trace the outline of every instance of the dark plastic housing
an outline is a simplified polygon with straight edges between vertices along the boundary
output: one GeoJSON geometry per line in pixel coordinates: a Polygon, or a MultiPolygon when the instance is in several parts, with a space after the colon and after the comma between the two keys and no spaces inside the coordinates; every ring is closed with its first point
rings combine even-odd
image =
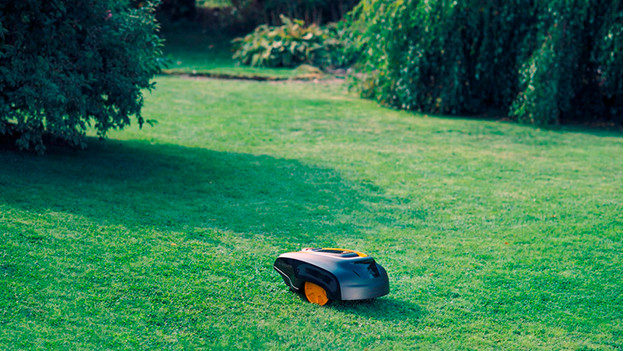
{"type": "Polygon", "coordinates": [[[328,298],[332,300],[356,300],[371,299],[389,294],[389,282],[386,270],[371,257],[352,251],[336,249],[305,249],[298,252],[291,252],[280,255],[276,260],[273,267],[282,277],[285,283],[293,290],[300,291],[306,281],[319,285],[326,290],[328,298]]]}

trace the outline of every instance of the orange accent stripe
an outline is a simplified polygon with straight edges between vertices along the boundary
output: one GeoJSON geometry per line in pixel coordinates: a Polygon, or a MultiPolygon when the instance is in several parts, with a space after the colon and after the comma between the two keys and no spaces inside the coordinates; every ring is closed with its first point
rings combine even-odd
{"type": "Polygon", "coordinates": [[[358,255],[360,257],[365,257],[369,256],[365,254],[357,251],[353,250],[338,248],[322,248],[322,250],[333,250],[347,252],[354,253],[358,255]]]}

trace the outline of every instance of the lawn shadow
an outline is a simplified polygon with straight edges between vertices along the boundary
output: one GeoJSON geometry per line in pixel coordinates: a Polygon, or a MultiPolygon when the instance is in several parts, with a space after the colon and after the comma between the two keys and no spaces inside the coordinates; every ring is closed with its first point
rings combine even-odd
{"type": "Polygon", "coordinates": [[[357,315],[369,319],[392,322],[405,322],[414,325],[418,325],[426,313],[422,307],[416,304],[406,301],[398,300],[386,297],[376,299],[357,301],[346,301],[334,302],[330,307],[342,312],[357,315]]]}
{"type": "Polygon", "coordinates": [[[492,113],[488,111],[482,114],[463,116],[455,116],[451,117],[444,115],[428,115],[431,117],[446,119],[461,120],[479,122],[487,121],[514,125],[518,128],[524,129],[528,132],[544,130],[559,134],[563,136],[570,134],[580,134],[589,135],[597,137],[622,138],[622,127],[616,123],[610,124],[587,124],[571,123],[559,125],[523,125],[511,120],[504,114],[496,112],[492,113]]]}
{"type": "Polygon", "coordinates": [[[87,151],[76,151],[61,147],[51,147],[44,157],[4,150],[0,150],[0,201],[25,210],[43,213],[47,211],[69,213],[87,218],[100,225],[121,225],[131,228],[138,226],[154,226],[160,230],[185,231],[190,239],[203,240],[207,228],[240,233],[267,234],[295,241],[309,242],[347,233],[353,234],[361,229],[357,219],[359,213],[369,213],[373,211],[368,204],[385,200],[380,194],[349,183],[334,170],[306,165],[296,160],[282,159],[269,156],[215,151],[174,145],[151,145],[147,142],[110,140],[105,143],[89,138],[87,151]]]}
{"type": "MultiPolygon", "coordinates": [[[[390,322],[406,322],[413,325],[418,325],[427,313],[421,306],[411,302],[386,297],[372,299],[348,301],[333,301],[329,304],[322,307],[332,309],[340,313],[356,315],[368,319],[390,322]]],[[[296,292],[291,290],[290,292],[298,297],[302,303],[310,303],[306,298],[305,294],[296,292]]]]}

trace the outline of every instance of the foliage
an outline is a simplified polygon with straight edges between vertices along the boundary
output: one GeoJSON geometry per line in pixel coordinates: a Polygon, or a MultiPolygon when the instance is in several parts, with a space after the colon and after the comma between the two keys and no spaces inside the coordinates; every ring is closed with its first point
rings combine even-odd
{"type": "Polygon", "coordinates": [[[196,6],[196,7],[215,8],[222,8],[227,7],[232,5],[232,1],[228,0],[197,0],[196,2],[195,0],[196,6]]]}
{"type": "MultiPolygon", "coordinates": [[[[158,9],[159,19],[166,22],[169,21],[189,20],[194,18],[196,14],[197,8],[197,0],[161,0],[158,9]]],[[[137,1],[139,0],[132,0],[137,1]]]]}
{"type": "Polygon", "coordinates": [[[134,8],[126,1],[25,0],[14,2],[3,2],[0,6],[0,136],[15,138],[20,149],[32,149],[38,152],[44,152],[43,135],[49,135],[61,139],[74,146],[84,146],[83,137],[88,127],[93,126],[102,138],[110,128],[121,128],[131,123],[129,116],[135,115],[140,126],[145,122],[140,112],[143,104],[142,89],[151,89],[150,79],[159,71],[160,40],[156,35],[157,25],[152,16],[153,5],[134,8]]]}
{"type": "Polygon", "coordinates": [[[358,0],[341,0],[337,1],[333,0],[232,0],[231,2],[234,8],[241,12],[246,13],[246,17],[250,20],[256,19],[262,21],[263,24],[274,25],[278,25],[283,24],[280,16],[284,15],[290,18],[300,18],[307,24],[314,23],[318,25],[339,21],[357,4],[358,0]]]}
{"type": "Polygon", "coordinates": [[[443,113],[476,113],[490,107],[508,110],[510,115],[523,122],[535,124],[549,124],[581,119],[604,119],[622,122],[622,2],[610,0],[593,1],[571,0],[530,1],[526,0],[498,1],[408,1],[364,0],[356,7],[349,17],[351,28],[357,33],[355,45],[361,56],[361,69],[364,74],[358,83],[363,94],[388,105],[406,109],[443,113]]]}
{"type": "Polygon", "coordinates": [[[259,25],[253,32],[242,38],[237,38],[233,40],[235,51],[233,58],[239,61],[243,64],[258,67],[294,67],[303,63],[324,67],[345,64],[341,50],[343,43],[337,36],[342,32],[336,25],[325,27],[320,27],[314,24],[306,26],[302,20],[292,20],[284,16],[280,16],[284,25],[278,26],[259,25]]]}
{"type": "Polygon", "coordinates": [[[329,23],[323,27],[327,30],[328,38],[325,43],[326,48],[326,61],[329,66],[338,67],[349,67],[357,61],[359,54],[353,47],[354,33],[345,21],[341,21],[337,22],[329,23]]]}

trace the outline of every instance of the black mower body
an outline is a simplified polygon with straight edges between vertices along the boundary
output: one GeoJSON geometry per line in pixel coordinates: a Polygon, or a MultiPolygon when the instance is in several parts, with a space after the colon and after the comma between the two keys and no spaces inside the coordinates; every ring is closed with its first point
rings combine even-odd
{"type": "Polygon", "coordinates": [[[332,300],[358,300],[371,299],[389,294],[389,282],[386,270],[371,257],[355,251],[340,249],[325,249],[315,248],[294,252],[284,253],[277,258],[273,267],[280,274],[287,285],[295,291],[300,291],[306,281],[320,286],[325,289],[328,298],[332,300]]]}

